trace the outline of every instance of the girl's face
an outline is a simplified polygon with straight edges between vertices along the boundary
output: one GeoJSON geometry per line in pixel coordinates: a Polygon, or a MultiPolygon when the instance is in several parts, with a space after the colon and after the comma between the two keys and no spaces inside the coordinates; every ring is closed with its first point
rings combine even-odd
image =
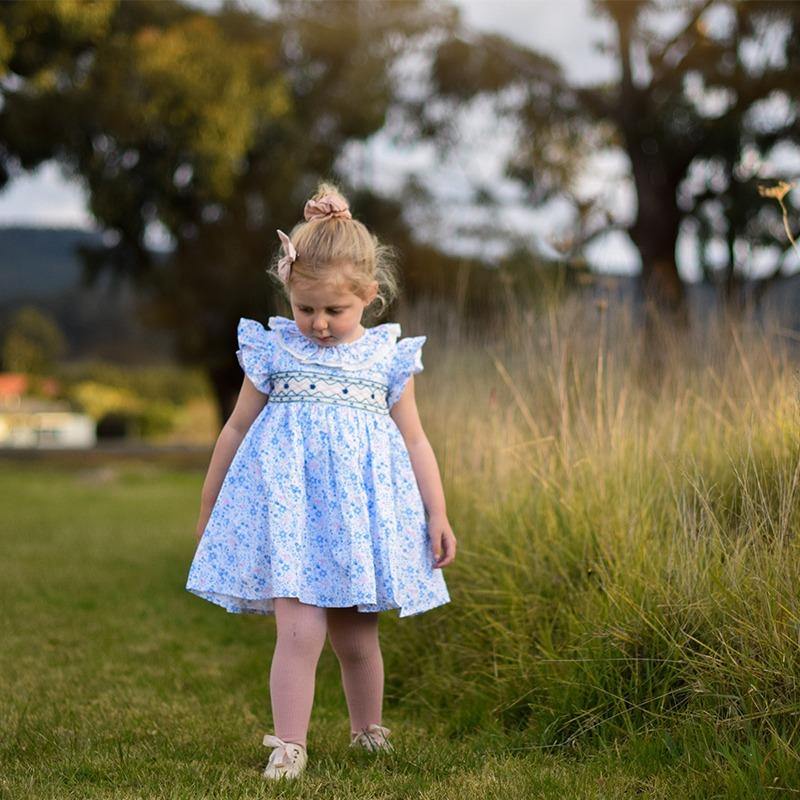
{"type": "Polygon", "coordinates": [[[294,319],[300,332],[321,346],[331,346],[355,341],[363,335],[364,330],[360,323],[364,309],[375,298],[377,291],[377,282],[373,283],[370,293],[365,300],[350,291],[335,288],[329,284],[319,283],[312,284],[305,281],[298,281],[290,290],[290,298],[294,319]]]}

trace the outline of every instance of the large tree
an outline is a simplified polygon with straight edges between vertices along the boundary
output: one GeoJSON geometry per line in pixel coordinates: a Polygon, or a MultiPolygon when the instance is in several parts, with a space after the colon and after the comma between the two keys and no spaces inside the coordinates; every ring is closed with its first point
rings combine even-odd
{"type": "MultiPolygon", "coordinates": [[[[696,237],[705,278],[724,287],[728,299],[735,299],[743,279],[749,276],[755,250],[772,247],[773,277],[779,274],[788,248],[777,206],[758,197],[759,179],[773,177],[766,166],[777,147],[796,149],[800,139],[797,88],[800,83],[800,3],[777,0],[595,0],[593,10],[612,24],[613,40],[604,48],[617,65],[617,79],[578,86],[570,85],[559,67],[524,47],[498,35],[475,35],[468,32],[441,42],[432,70],[437,95],[457,106],[474,97],[496,97],[498,111],[518,121],[518,138],[507,164],[507,174],[521,183],[534,204],[560,194],[569,195],[585,161],[599,147],[619,148],[627,157],[636,200],[635,218],[625,220],[617,209],[584,199],[576,204],[579,230],[573,253],[616,226],[627,231],[641,258],[643,289],[651,310],[672,312],[673,323],[684,318],[685,291],[676,263],[676,244],[681,231],[696,237]],[[711,258],[713,247],[728,254],[724,259],[711,258]]],[[[447,116],[440,106],[434,113],[447,116]]]]}
{"type": "Polygon", "coordinates": [[[91,212],[108,235],[109,246],[84,252],[89,280],[105,271],[137,284],[151,320],[174,331],[181,357],[206,366],[217,395],[222,419],[229,413],[242,374],[231,354],[239,315],[262,316],[278,309],[262,270],[276,245],[275,228],[291,228],[318,178],[332,174],[336,159],[349,141],[363,139],[383,127],[397,87],[392,67],[409,40],[453,19],[450,9],[430,10],[422,0],[355,0],[345,3],[280,0],[276,16],[267,19],[229,3],[213,14],[173,0],[0,2],[0,181],[53,157],[87,187],[91,212]],[[161,258],[147,245],[154,231],[171,240],[172,250],[161,258]]]}

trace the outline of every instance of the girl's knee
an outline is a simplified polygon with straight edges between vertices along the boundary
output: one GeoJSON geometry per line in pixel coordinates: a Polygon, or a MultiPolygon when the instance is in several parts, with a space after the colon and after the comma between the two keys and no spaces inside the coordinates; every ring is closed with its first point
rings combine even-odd
{"type": "Polygon", "coordinates": [[[292,648],[290,649],[307,654],[320,654],[325,642],[325,632],[294,623],[278,629],[277,646],[292,648]]]}
{"type": "Polygon", "coordinates": [[[326,631],[325,609],[316,607],[301,603],[294,598],[276,598],[276,616],[277,638],[279,645],[309,654],[320,653],[325,643],[326,631]]]}
{"type": "Polygon", "coordinates": [[[344,625],[329,626],[328,632],[332,648],[339,660],[349,663],[367,661],[380,656],[380,648],[377,627],[357,625],[350,626],[344,625]]]}

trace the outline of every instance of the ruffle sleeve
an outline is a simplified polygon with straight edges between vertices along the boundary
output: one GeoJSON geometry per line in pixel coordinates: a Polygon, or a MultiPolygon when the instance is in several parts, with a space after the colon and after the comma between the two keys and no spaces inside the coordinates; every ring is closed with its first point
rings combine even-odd
{"type": "Polygon", "coordinates": [[[390,409],[399,399],[411,375],[419,373],[424,369],[421,356],[421,349],[427,338],[425,335],[416,337],[408,337],[397,341],[394,355],[391,364],[388,377],[388,388],[387,402],[390,409]]]}
{"type": "Polygon", "coordinates": [[[252,319],[242,318],[238,322],[237,334],[239,348],[236,352],[237,359],[245,374],[260,392],[268,395],[271,390],[270,381],[274,363],[275,349],[274,332],[268,330],[260,323],[252,319]]]}

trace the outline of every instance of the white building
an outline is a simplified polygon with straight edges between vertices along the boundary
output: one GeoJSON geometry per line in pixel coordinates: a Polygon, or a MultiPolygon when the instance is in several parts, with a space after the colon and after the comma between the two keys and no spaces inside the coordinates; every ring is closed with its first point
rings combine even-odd
{"type": "Polygon", "coordinates": [[[66,402],[24,396],[28,386],[26,376],[6,372],[0,378],[0,448],[90,448],[96,445],[96,423],[90,416],[71,410],[66,402]]]}

